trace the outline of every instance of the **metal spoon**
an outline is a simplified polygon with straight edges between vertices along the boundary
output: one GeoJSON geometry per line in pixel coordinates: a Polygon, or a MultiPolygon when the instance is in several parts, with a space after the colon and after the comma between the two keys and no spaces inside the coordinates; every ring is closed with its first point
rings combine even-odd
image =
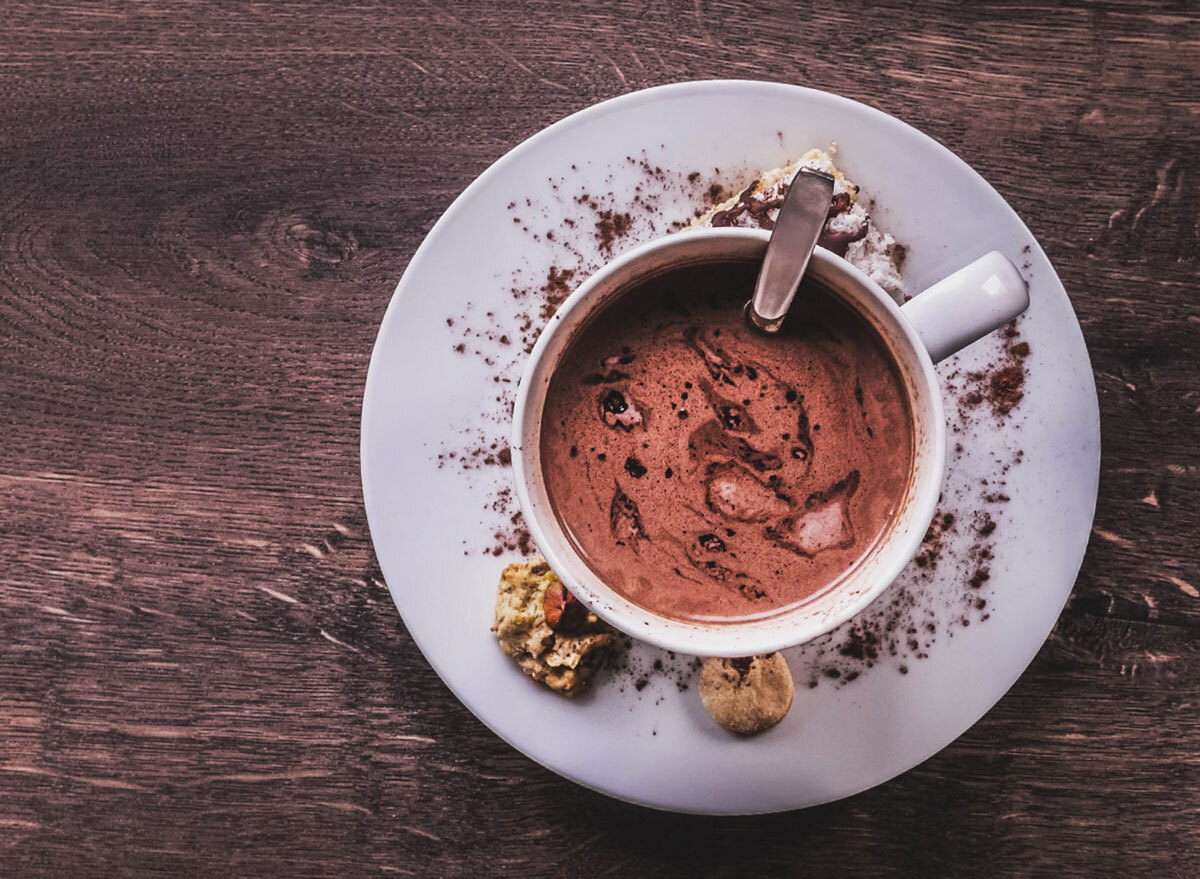
{"type": "Polygon", "coordinates": [[[810,258],[827,217],[833,195],[834,177],[824,172],[803,168],[796,173],[786,194],[769,241],[752,300],[746,306],[747,318],[752,326],[771,335],[779,331],[808,265],[810,258]]]}

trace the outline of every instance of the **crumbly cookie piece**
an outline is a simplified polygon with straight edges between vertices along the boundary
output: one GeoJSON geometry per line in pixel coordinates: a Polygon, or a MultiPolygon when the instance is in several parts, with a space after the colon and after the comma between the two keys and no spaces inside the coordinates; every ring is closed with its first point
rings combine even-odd
{"type": "Polygon", "coordinates": [[[515,660],[529,677],[568,697],[573,697],[589,686],[613,643],[614,633],[567,590],[542,557],[537,556],[524,563],[509,564],[502,573],[498,589],[493,630],[497,635],[501,649],[515,660]]]}
{"type": "MultiPolygon", "coordinates": [[[[870,277],[898,301],[903,301],[904,285],[900,272],[906,252],[891,235],[877,228],[859,198],[860,187],[845,177],[825,151],[813,149],[794,162],[767,172],[736,196],[711,208],[693,221],[693,226],[736,226],[772,229],[794,174],[801,168],[820,170],[834,177],[834,189],[830,210],[818,243],[846,259],[870,277]]],[[[831,145],[830,152],[836,152],[836,145],[831,145]]]]}
{"type": "Polygon", "coordinates": [[[794,688],[792,676],[782,655],[776,652],[768,655],[740,658],[708,658],[703,665],[700,678],[700,696],[705,707],[718,723],[728,731],[741,735],[755,734],[775,726],[786,716],[793,702],[794,688]]]}

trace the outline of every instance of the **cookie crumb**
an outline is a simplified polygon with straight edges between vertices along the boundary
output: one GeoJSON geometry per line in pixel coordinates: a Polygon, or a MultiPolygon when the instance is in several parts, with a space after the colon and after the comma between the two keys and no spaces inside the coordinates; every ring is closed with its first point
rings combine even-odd
{"type": "Polygon", "coordinates": [[[722,727],[735,734],[746,736],[762,732],[778,724],[791,708],[795,689],[789,669],[781,654],[773,653],[768,655],[739,658],[708,658],[703,665],[700,678],[700,695],[705,708],[722,727]]]}
{"type": "Polygon", "coordinates": [[[514,658],[527,676],[568,697],[573,697],[589,687],[611,648],[615,637],[613,631],[594,614],[579,605],[575,613],[572,606],[578,604],[541,556],[535,556],[526,562],[510,564],[503,570],[498,589],[493,630],[504,653],[514,658]],[[554,618],[547,619],[547,598],[554,618]]]}

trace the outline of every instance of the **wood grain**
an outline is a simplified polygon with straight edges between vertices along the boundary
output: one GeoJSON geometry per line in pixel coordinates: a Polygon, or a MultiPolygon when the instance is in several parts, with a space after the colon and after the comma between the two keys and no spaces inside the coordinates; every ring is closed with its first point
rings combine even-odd
{"type": "Polygon", "coordinates": [[[1200,519],[1200,323],[1194,304],[1200,231],[1200,20],[1190,3],[834,4],[712,2],[311,4],[77,3],[7,5],[0,39],[0,627],[0,874],[18,876],[632,875],[1193,876],[1200,872],[1200,579],[1194,542],[1200,519]],[[1079,310],[1100,390],[1105,454],[1094,538],[1069,607],[1033,666],[983,721],[944,752],[894,782],[848,801],[808,811],[755,819],[701,819],[647,812],[579,789],[528,761],[481,727],[429,670],[393,609],[370,549],[358,481],[357,416],[370,347],[396,278],[438,214],[491,160],[548,123],[601,99],[653,84],[703,77],[767,78],[818,86],[882,107],[944,141],[994,183],[1041,239],[1079,310]]]}

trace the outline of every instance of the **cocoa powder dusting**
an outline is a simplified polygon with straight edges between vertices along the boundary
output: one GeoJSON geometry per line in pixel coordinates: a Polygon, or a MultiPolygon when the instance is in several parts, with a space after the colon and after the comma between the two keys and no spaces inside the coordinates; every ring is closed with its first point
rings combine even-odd
{"type": "Polygon", "coordinates": [[[596,231],[595,235],[601,252],[606,255],[612,255],[614,243],[628,235],[633,222],[631,213],[621,213],[611,210],[601,210],[597,212],[596,231]]]}
{"type": "Polygon", "coordinates": [[[988,398],[996,412],[1001,415],[1007,415],[1019,403],[1023,396],[1023,388],[1025,376],[1023,364],[1014,364],[1003,368],[990,376],[988,398]]]}
{"type": "MultiPolygon", "coordinates": [[[[1023,399],[1027,368],[1026,362],[1031,353],[1030,343],[1021,339],[1017,321],[1013,321],[1001,331],[1000,337],[1002,341],[1000,355],[990,370],[966,372],[962,377],[963,381],[957,399],[960,411],[965,414],[985,403],[996,418],[1003,418],[1009,415],[1023,399]]],[[[959,379],[959,375],[951,374],[950,379],[959,379]]]]}
{"type": "Polygon", "coordinates": [[[917,567],[932,570],[936,568],[942,554],[943,538],[946,532],[954,530],[956,519],[954,513],[942,513],[938,512],[934,517],[924,537],[920,548],[914,560],[917,567]]]}
{"type": "Polygon", "coordinates": [[[537,292],[540,293],[542,301],[539,310],[539,315],[543,322],[548,321],[561,304],[569,296],[573,289],[572,283],[576,274],[576,270],[561,268],[552,265],[549,269],[545,281],[537,292]]]}

